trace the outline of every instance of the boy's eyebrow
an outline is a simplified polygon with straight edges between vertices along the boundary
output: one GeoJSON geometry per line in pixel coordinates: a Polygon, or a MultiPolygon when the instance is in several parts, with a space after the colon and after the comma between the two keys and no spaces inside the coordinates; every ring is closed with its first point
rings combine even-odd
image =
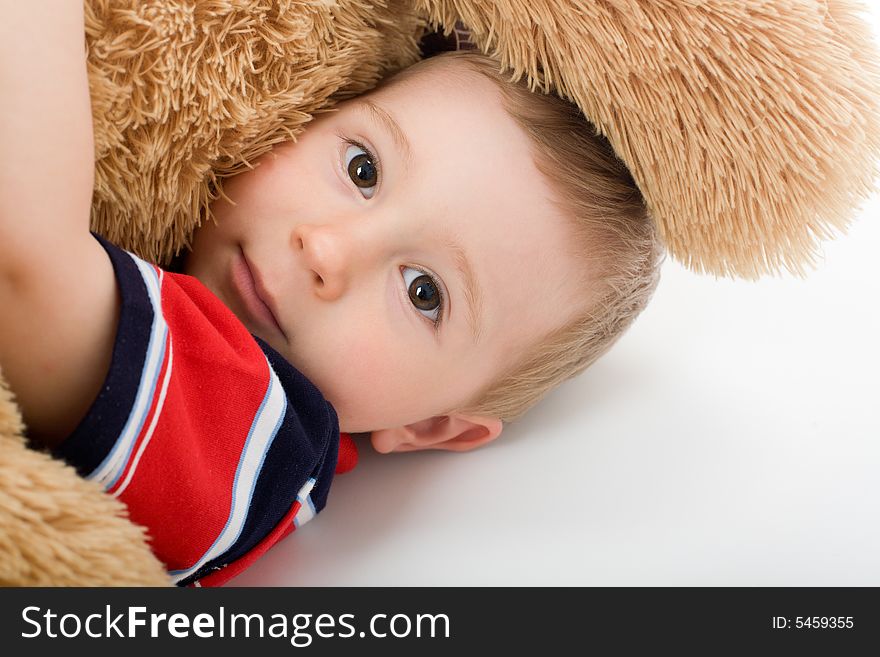
{"type": "Polygon", "coordinates": [[[445,245],[453,254],[456,268],[464,281],[464,295],[467,303],[468,313],[468,321],[473,337],[474,343],[478,343],[481,337],[482,321],[480,313],[482,305],[482,290],[465,251],[453,235],[447,234],[443,237],[445,245]]]}
{"type": "Polygon", "coordinates": [[[357,105],[368,110],[371,118],[378,124],[385,128],[390,134],[394,143],[395,143],[407,168],[412,159],[412,148],[405,134],[398,123],[390,113],[379,105],[368,98],[358,98],[357,105]]]}

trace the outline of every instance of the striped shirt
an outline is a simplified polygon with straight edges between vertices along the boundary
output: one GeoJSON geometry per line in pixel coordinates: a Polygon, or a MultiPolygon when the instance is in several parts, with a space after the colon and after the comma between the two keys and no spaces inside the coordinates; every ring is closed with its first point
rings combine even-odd
{"type": "MultiPolygon", "coordinates": [[[[229,309],[195,278],[166,272],[100,239],[112,262],[121,297],[120,315],[109,371],[97,399],[73,433],[57,449],[55,453],[127,505],[131,520],[147,528],[151,547],[178,585],[219,585],[243,570],[275,543],[324,508],[341,447],[336,412],[310,381],[259,338],[253,337],[229,309]]],[[[342,451],[348,458],[338,469],[350,469],[356,456],[350,436],[342,434],[342,451]]]]}

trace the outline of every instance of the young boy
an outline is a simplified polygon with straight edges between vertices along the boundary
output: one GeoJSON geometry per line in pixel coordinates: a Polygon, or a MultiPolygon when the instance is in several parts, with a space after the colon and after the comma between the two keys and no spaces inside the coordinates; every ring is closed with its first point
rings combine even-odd
{"type": "Polygon", "coordinates": [[[295,143],[281,144],[251,171],[229,180],[209,222],[196,233],[181,275],[164,272],[91,236],[88,227],[93,158],[90,110],[82,44],[82,8],[72,4],[2,2],[8,21],[0,36],[0,80],[4,95],[0,135],[0,307],[17,310],[0,318],[0,365],[21,407],[31,438],[47,445],[127,503],[133,520],[148,527],[155,550],[178,583],[221,583],[322,507],[336,466],[340,432],[368,432],[378,452],[427,449],[468,450],[497,438],[505,421],[517,417],[555,385],[585,368],[611,345],[644,306],[657,282],[659,250],[643,201],[625,168],[573,106],[507,81],[485,57],[459,53],[428,60],[315,120],[295,143]]]}

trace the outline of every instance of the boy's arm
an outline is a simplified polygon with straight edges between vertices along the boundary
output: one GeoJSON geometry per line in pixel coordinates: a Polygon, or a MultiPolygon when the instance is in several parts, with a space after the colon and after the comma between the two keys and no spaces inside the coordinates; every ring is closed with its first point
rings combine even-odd
{"type": "Polygon", "coordinates": [[[118,311],[116,284],[108,257],[88,231],[94,164],[92,127],[84,43],[83,4],[81,0],[0,0],[0,157],[0,367],[17,398],[32,435],[51,442],[67,435],[76,425],[97,394],[109,365],[118,311]]]}

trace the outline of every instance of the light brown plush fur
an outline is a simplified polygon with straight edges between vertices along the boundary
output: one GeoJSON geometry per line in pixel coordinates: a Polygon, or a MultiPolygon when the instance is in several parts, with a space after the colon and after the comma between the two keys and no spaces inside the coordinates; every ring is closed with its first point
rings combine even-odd
{"type": "MultiPolygon", "coordinates": [[[[209,220],[208,203],[222,193],[222,179],[243,169],[278,142],[297,136],[316,111],[372,86],[383,75],[418,59],[417,41],[426,26],[466,24],[475,43],[518,76],[526,75],[536,89],[556,92],[578,103],[631,169],[671,254],[696,271],[750,277],[785,268],[799,273],[809,266],[817,241],[844,227],[873,184],[880,147],[880,75],[876,50],[852,0],[705,1],[613,0],[572,3],[568,0],[339,0],[313,3],[282,0],[86,0],[86,38],[96,137],[96,174],[93,226],[112,240],[148,258],[164,263],[185,246],[198,222],[209,220]]],[[[0,584],[159,584],[168,582],[137,529],[120,517],[121,507],[64,466],[24,447],[15,406],[4,389],[0,390],[0,584]]]]}

